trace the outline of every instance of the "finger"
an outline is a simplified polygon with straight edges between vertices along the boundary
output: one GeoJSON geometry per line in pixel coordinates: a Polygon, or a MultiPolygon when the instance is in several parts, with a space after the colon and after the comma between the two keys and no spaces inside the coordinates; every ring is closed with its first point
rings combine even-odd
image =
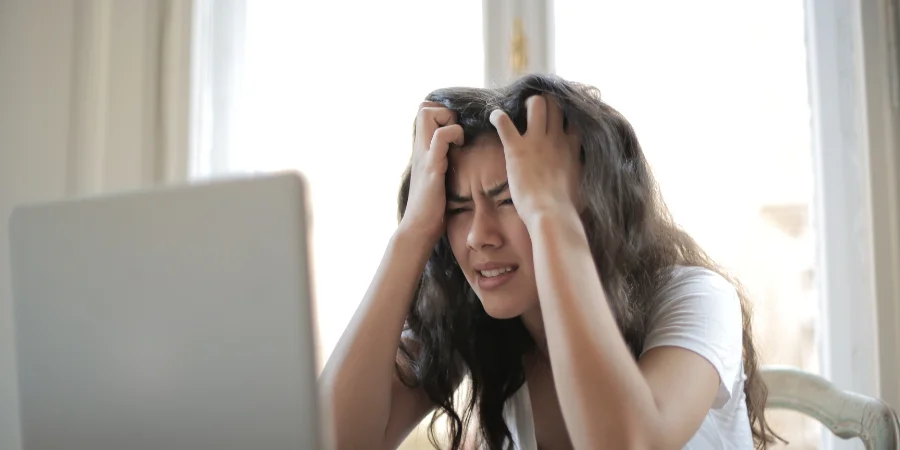
{"type": "Polygon", "coordinates": [[[448,108],[442,107],[425,107],[420,110],[420,113],[425,120],[439,126],[443,126],[456,123],[456,113],[448,108]]]}
{"type": "Polygon", "coordinates": [[[415,124],[415,148],[424,149],[428,148],[434,132],[438,127],[446,125],[456,123],[456,113],[446,108],[439,106],[427,106],[430,102],[423,103],[418,112],[415,124]]]}
{"type": "Polygon", "coordinates": [[[419,106],[419,111],[421,114],[424,110],[430,114],[434,114],[438,110],[445,110],[450,112],[455,120],[455,113],[451,110],[447,108],[442,104],[437,102],[431,101],[422,101],[419,106]]]}
{"type": "Polygon", "coordinates": [[[504,149],[514,144],[521,136],[510,118],[504,111],[497,109],[492,112],[490,116],[490,121],[497,130],[499,136],[504,149]]]}
{"type": "Polygon", "coordinates": [[[457,124],[454,124],[439,128],[435,131],[429,147],[429,152],[434,153],[436,157],[441,154],[446,155],[447,152],[451,143],[460,146],[464,145],[464,132],[462,127],[457,124]]]}
{"type": "Polygon", "coordinates": [[[539,134],[543,134],[547,132],[547,101],[542,95],[533,95],[526,100],[527,120],[527,124],[526,135],[533,130],[533,131],[539,134]]]}
{"type": "Polygon", "coordinates": [[[548,134],[560,134],[564,133],[563,124],[563,113],[562,109],[554,98],[546,98],[547,104],[547,114],[548,118],[547,123],[547,130],[548,134]]]}

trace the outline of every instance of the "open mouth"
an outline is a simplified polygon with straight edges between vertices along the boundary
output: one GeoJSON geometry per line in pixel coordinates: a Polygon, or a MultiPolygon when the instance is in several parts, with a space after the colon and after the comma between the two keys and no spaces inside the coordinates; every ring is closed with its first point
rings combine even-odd
{"type": "Polygon", "coordinates": [[[491,278],[515,271],[518,267],[512,266],[508,267],[494,269],[477,271],[481,276],[487,278],[491,278]]]}
{"type": "Polygon", "coordinates": [[[480,289],[485,290],[493,289],[501,286],[511,280],[515,276],[518,266],[512,265],[511,266],[480,270],[476,270],[477,276],[477,283],[480,289]]]}

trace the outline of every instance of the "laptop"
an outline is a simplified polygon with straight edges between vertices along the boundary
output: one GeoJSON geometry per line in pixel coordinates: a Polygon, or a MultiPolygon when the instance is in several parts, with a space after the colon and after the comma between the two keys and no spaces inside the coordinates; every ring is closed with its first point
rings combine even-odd
{"type": "Polygon", "coordinates": [[[17,207],[10,218],[13,292],[23,450],[309,450],[323,447],[317,403],[317,375],[309,269],[306,187],[300,175],[289,173],[17,207]]]}

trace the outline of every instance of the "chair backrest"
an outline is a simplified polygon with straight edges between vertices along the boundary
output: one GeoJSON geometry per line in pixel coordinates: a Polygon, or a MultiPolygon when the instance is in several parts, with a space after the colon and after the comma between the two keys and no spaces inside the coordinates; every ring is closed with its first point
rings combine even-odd
{"type": "Polygon", "coordinates": [[[761,373],[768,390],[767,408],[786,409],[796,411],[816,419],[836,435],[844,439],[858,438],[863,441],[867,450],[893,450],[900,449],[900,428],[896,414],[884,401],[840,389],[822,377],[793,368],[773,366],[762,367],[761,373]]]}

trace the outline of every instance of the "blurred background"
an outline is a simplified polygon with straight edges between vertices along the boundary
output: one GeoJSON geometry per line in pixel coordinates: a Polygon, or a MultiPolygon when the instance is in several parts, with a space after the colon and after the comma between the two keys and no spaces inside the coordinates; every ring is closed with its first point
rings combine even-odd
{"type": "MultiPolygon", "coordinates": [[[[0,449],[19,448],[6,220],[15,203],[286,169],[300,169],[310,181],[313,205],[314,265],[321,367],[362,297],[396,223],[396,192],[411,149],[411,126],[418,104],[431,90],[451,86],[493,86],[530,72],[550,72],[598,87],[608,102],[632,122],[675,218],[719,261],[744,282],[755,304],[755,331],[764,364],[790,365],[825,376],[840,387],[884,399],[900,407],[900,281],[900,256],[897,125],[899,101],[895,0],[759,0],[754,2],[582,0],[343,1],[191,0],[0,0],[0,216],[0,424],[0,449]]],[[[797,449],[858,447],[836,440],[799,414],[775,412],[770,423],[797,449]]],[[[429,448],[422,426],[401,448],[429,448]]]]}

